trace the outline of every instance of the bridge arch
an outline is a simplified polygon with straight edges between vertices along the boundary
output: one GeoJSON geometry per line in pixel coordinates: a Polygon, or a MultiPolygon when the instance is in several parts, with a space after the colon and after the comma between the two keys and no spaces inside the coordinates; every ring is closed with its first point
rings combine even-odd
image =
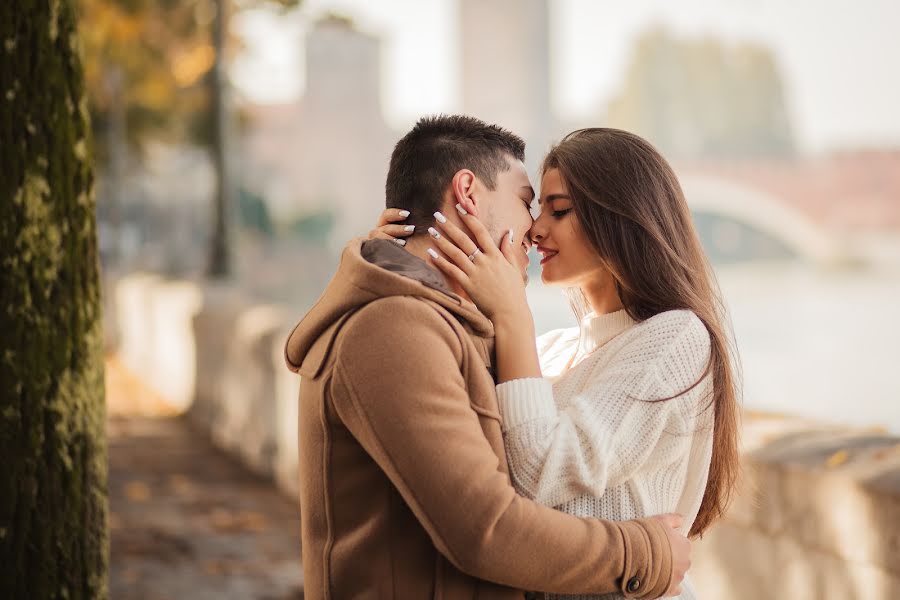
{"type": "Polygon", "coordinates": [[[693,174],[680,176],[682,187],[707,251],[715,262],[739,262],[757,260],[782,260],[799,259],[814,262],[831,262],[838,257],[838,249],[834,239],[804,215],[775,196],[736,182],[718,177],[693,174]]]}

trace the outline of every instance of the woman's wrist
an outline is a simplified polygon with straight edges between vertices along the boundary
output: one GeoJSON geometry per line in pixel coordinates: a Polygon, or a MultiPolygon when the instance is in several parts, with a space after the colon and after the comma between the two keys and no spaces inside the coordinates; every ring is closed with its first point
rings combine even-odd
{"type": "Polygon", "coordinates": [[[500,383],[516,379],[532,377],[541,377],[541,371],[536,349],[533,320],[530,315],[524,320],[513,321],[512,319],[495,324],[495,351],[497,363],[497,382],[500,383]]]}
{"type": "Polygon", "coordinates": [[[514,335],[518,337],[529,337],[533,343],[535,336],[535,327],[532,313],[527,309],[523,311],[504,311],[504,313],[496,316],[493,320],[494,327],[496,335],[514,335]]]}
{"type": "Polygon", "coordinates": [[[491,318],[495,325],[499,324],[510,325],[519,325],[526,323],[533,325],[533,315],[526,299],[524,291],[520,295],[515,293],[515,298],[509,297],[503,302],[502,307],[495,311],[491,318]]]}

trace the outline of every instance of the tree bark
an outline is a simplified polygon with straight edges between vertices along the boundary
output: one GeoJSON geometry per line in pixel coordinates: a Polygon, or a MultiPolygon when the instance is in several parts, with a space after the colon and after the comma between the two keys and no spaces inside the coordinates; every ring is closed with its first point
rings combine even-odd
{"type": "Polygon", "coordinates": [[[0,273],[0,559],[0,598],[39,600],[52,598],[81,599],[107,598],[108,535],[107,528],[105,417],[100,293],[93,178],[86,98],[76,30],[75,0],[17,0],[0,2],[0,273]]]}
{"type": "Polygon", "coordinates": [[[213,42],[215,49],[215,62],[210,77],[211,119],[211,145],[215,174],[215,187],[213,203],[213,217],[208,275],[212,278],[223,278],[231,275],[230,216],[232,200],[231,194],[228,143],[227,83],[225,54],[228,25],[228,0],[215,0],[216,14],[213,23],[213,42]]]}

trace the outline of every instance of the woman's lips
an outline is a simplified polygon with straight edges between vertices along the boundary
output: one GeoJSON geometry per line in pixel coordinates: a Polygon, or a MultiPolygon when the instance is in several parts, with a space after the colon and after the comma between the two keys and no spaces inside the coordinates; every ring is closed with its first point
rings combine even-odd
{"type": "Polygon", "coordinates": [[[557,252],[547,252],[540,262],[541,267],[542,266],[553,258],[557,255],[557,252]]]}

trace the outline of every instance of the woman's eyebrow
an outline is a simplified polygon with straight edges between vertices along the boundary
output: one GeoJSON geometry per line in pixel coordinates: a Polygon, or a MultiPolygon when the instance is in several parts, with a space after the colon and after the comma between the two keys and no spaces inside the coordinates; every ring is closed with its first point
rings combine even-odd
{"type": "Polygon", "coordinates": [[[555,200],[562,199],[566,199],[571,200],[570,196],[566,194],[550,194],[543,198],[539,198],[538,201],[539,205],[540,205],[546,202],[551,202],[555,200]]]}

